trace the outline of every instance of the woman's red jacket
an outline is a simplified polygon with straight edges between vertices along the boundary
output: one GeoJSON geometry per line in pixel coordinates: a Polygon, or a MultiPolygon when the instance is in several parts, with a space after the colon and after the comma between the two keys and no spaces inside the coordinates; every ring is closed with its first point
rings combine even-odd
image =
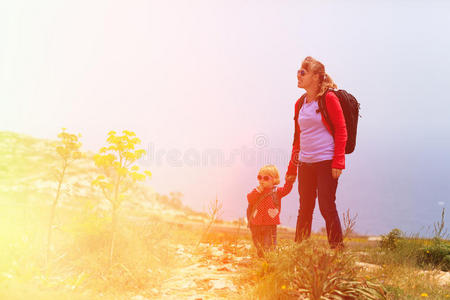
{"type": "MultiPolygon", "coordinates": [[[[325,97],[325,102],[329,117],[334,128],[334,134],[331,130],[330,127],[324,118],[322,113],[322,122],[329,132],[333,135],[335,144],[334,155],[332,162],[332,168],[339,169],[345,169],[345,149],[347,138],[347,133],[344,115],[338,98],[333,92],[329,91],[325,97]]],[[[295,116],[294,118],[295,122],[295,128],[294,139],[291,157],[286,175],[296,175],[299,163],[300,141],[300,128],[295,116]]],[[[300,107],[303,103],[303,96],[297,100],[295,107],[295,112],[299,112],[300,107]]]]}

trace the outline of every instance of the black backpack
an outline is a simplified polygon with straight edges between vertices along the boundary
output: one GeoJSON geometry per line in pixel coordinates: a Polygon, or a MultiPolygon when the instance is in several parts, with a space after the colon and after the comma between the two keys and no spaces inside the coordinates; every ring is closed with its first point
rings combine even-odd
{"type": "MultiPolygon", "coordinates": [[[[345,154],[349,154],[353,152],[355,148],[356,144],[356,140],[358,120],[359,116],[360,104],[353,95],[344,90],[333,90],[329,89],[318,101],[319,108],[319,112],[321,112],[325,120],[329,125],[332,132],[334,133],[334,128],[327,111],[325,101],[326,94],[331,91],[338,97],[344,116],[346,124],[347,134],[347,140],[345,150],[345,154]]],[[[297,123],[299,111],[307,94],[303,94],[300,100],[300,104],[298,107],[298,111],[295,112],[295,117],[297,123]]]]}

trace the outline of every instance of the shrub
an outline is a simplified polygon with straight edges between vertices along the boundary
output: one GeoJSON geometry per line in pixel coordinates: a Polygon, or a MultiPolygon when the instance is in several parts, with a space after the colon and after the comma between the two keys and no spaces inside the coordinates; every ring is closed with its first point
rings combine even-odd
{"type": "Polygon", "coordinates": [[[354,259],[349,253],[331,250],[317,241],[308,240],[298,245],[290,242],[267,254],[267,261],[263,261],[261,265],[256,265],[254,277],[256,281],[255,297],[259,299],[373,299],[386,299],[386,290],[380,285],[370,281],[360,275],[360,269],[355,266],[354,259]]]}
{"type": "Polygon", "coordinates": [[[421,248],[417,257],[417,261],[418,265],[423,267],[425,266],[440,267],[444,271],[450,271],[450,245],[438,238],[434,238],[431,245],[421,248]]]}
{"type": "Polygon", "coordinates": [[[401,239],[403,234],[401,230],[396,228],[392,230],[385,236],[383,235],[381,236],[380,247],[383,249],[389,250],[393,250],[397,248],[400,240],[401,239]]]}

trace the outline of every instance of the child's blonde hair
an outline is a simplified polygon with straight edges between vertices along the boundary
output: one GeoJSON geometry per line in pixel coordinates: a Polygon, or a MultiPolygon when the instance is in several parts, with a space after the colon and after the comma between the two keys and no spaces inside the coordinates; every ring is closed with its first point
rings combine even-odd
{"type": "Polygon", "coordinates": [[[267,175],[271,176],[274,180],[274,185],[278,185],[280,183],[280,179],[278,170],[275,165],[265,165],[260,169],[258,174],[261,175],[267,175]]]}

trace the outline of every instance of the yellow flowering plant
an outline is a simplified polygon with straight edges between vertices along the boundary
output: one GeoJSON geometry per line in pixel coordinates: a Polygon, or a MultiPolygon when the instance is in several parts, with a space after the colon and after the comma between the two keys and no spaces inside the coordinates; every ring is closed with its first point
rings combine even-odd
{"type": "Polygon", "coordinates": [[[77,135],[66,132],[66,128],[62,128],[62,131],[58,135],[59,140],[56,147],[56,151],[60,159],[61,163],[61,168],[55,171],[55,175],[57,183],[57,189],[55,197],[52,204],[51,209],[47,233],[46,260],[48,264],[50,253],[50,249],[52,242],[52,229],[55,215],[55,211],[61,194],[63,182],[67,172],[68,168],[73,161],[82,157],[82,153],[80,152],[81,142],[78,141],[82,134],[77,135]]]}
{"type": "Polygon", "coordinates": [[[94,154],[94,161],[96,165],[100,170],[102,174],[98,176],[92,183],[93,186],[100,188],[107,200],[111,203],[112,209],[112,234],[110,252],[110,262],[112,263],[114,252],[114,243],[117,225],[117,212],[122,202],[129,198],[129,193],[137,182],[145,180],[151,176],[151,172],[147,170],[139,173],[139,166],[135,164],[147,152],[143,149],[136,149],[136,145],[140,144],[141,142],[134,132],[123,130],[121,135],[117,135],[116,131],[109,131],[107,139],[108,146],[101,148],[98,154],[94,154]]]}

